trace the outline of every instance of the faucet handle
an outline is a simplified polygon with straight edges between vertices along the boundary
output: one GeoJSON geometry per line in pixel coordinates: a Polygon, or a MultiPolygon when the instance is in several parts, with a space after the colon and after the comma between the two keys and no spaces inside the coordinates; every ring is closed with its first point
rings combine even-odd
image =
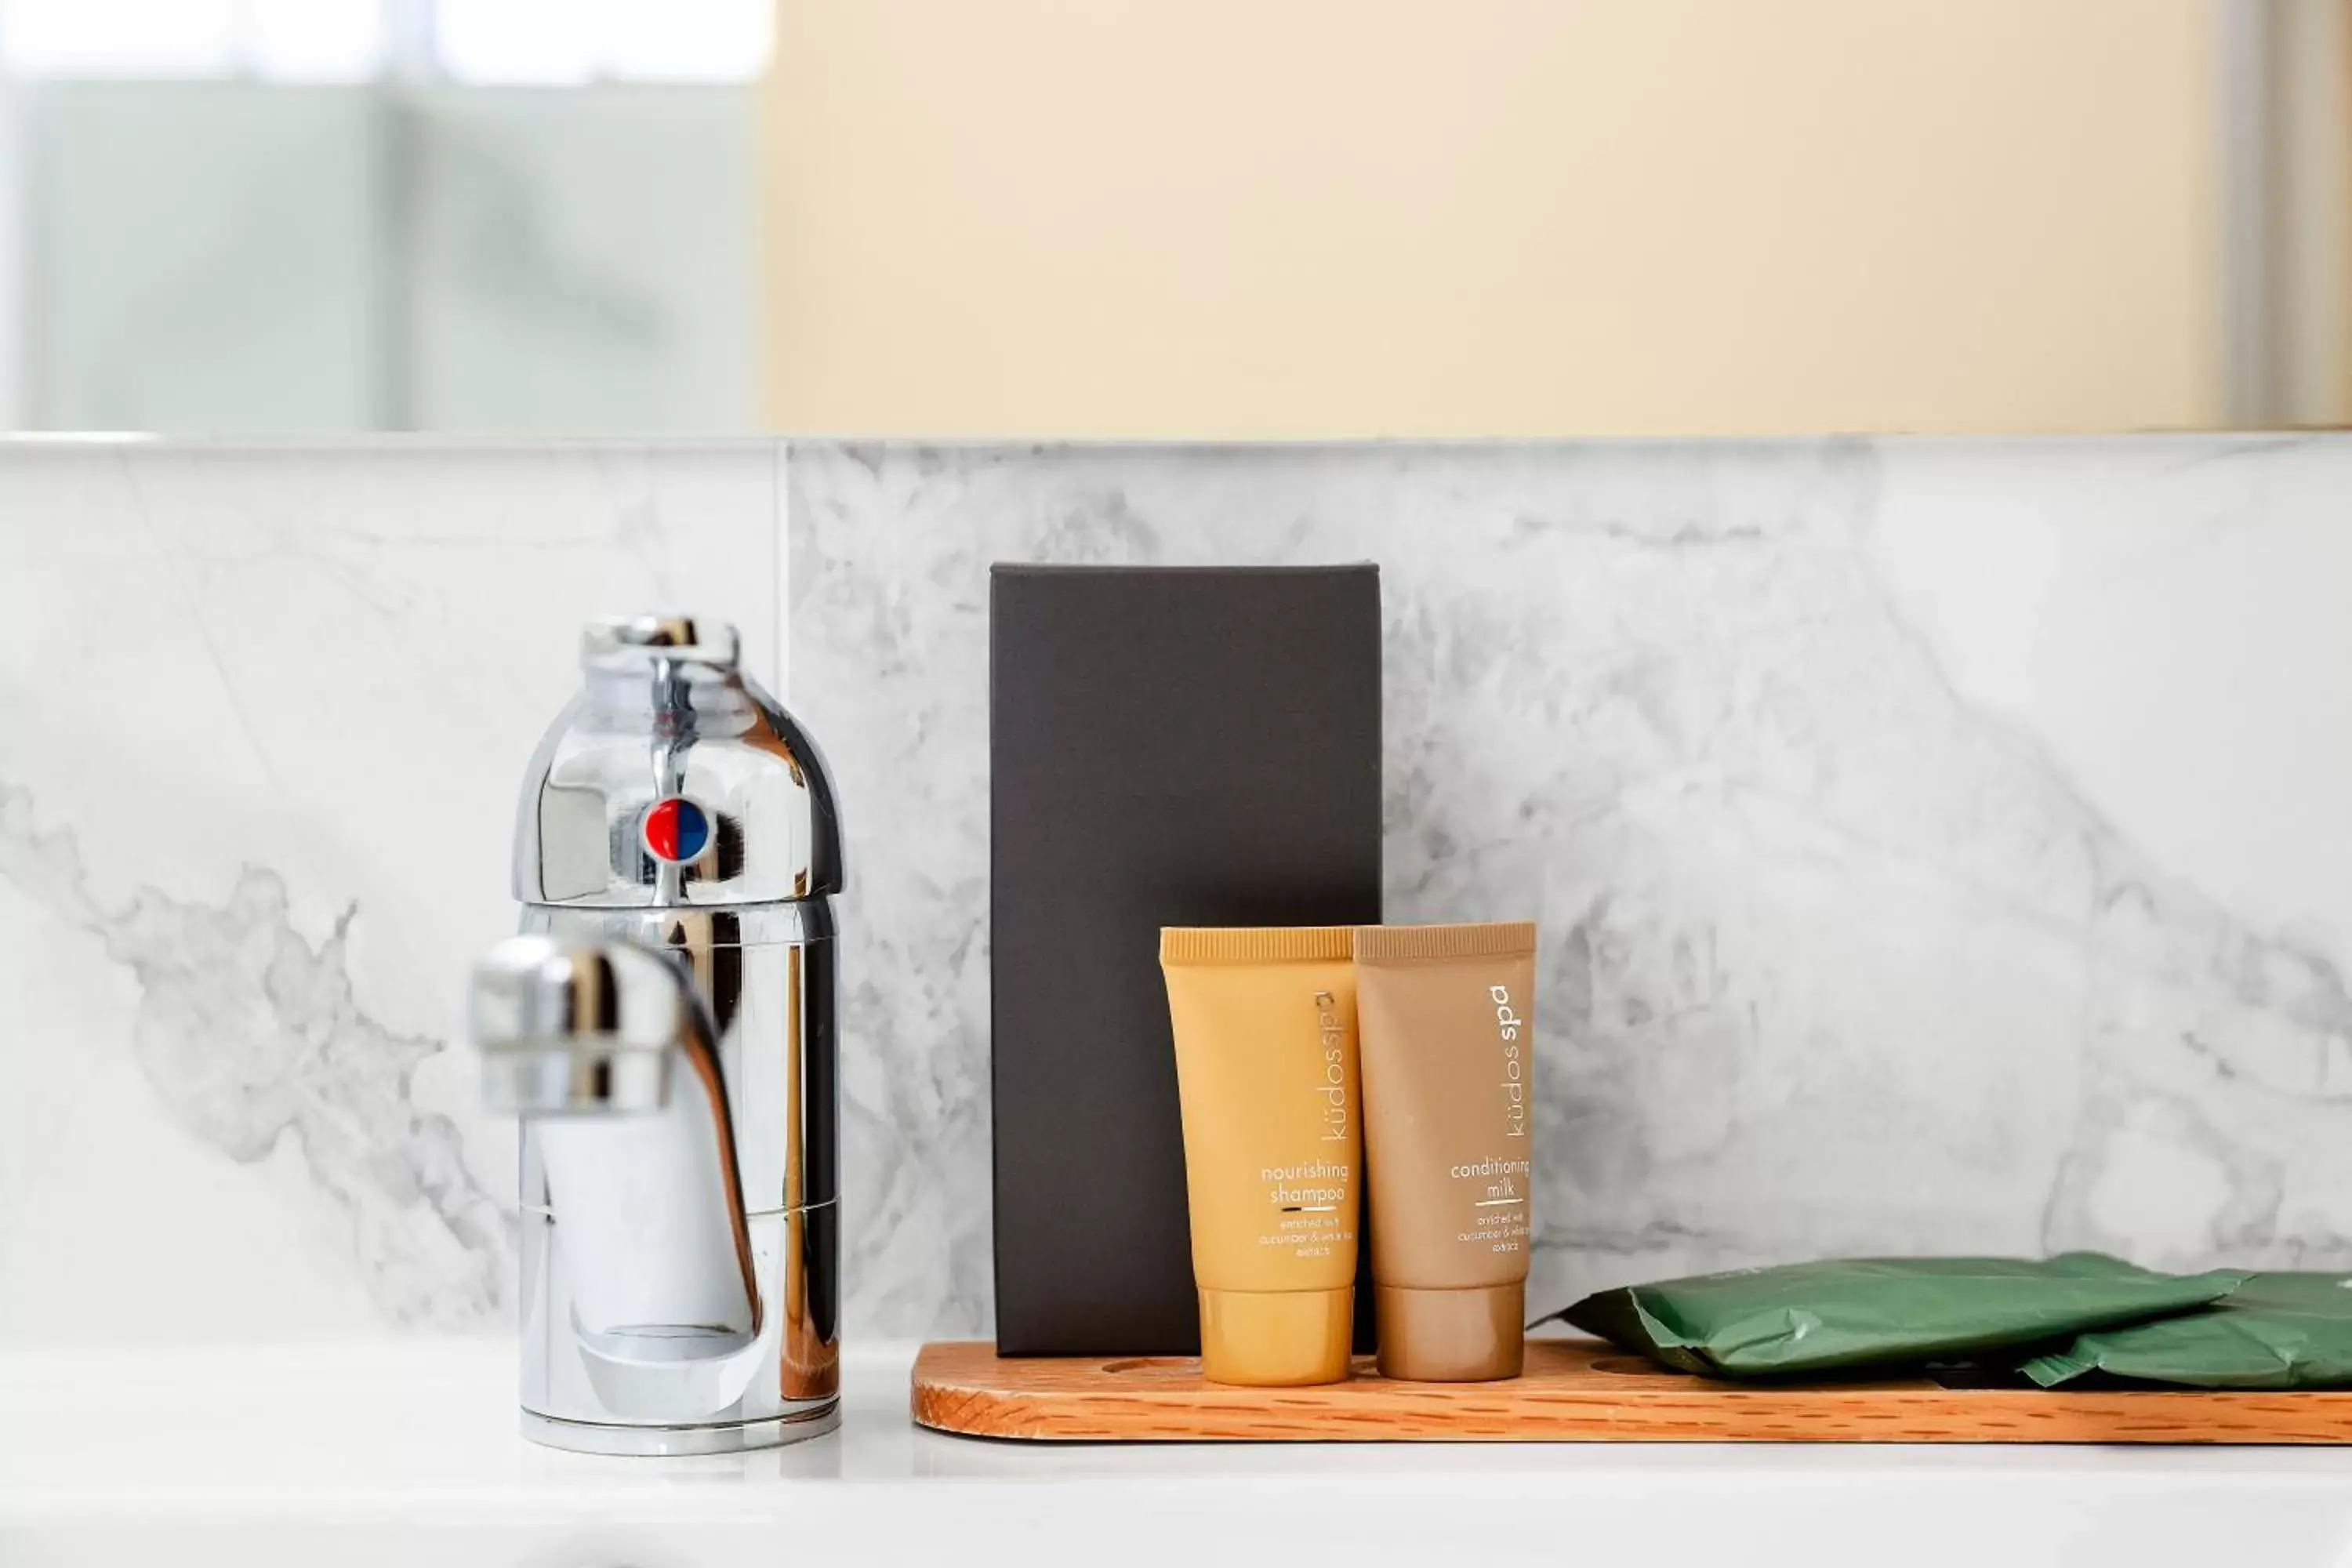
{"type": "Polygon", "coordinates": [[[491,949],[474,967],[469,1003],[469,1033],[482,1058],[484,1100],[489,1110],[521,1115],[643,1113],[658,1110],[667,1101],[669,1046],[692,1027],[687,994],[667,959],[626,942],[564,942],[542,934],[509,937],[491,949]]]}
{"type": "Polygon", "coordinates": [[[731,624],[701,621],[678,613],[601,617],[588,624],[582,636],[583,663],[591,668],[620,663],[640,666],[656,656],[682,663],[708,665],[723,670],[735,670],[740,661],[740,637],[731,624]]]}

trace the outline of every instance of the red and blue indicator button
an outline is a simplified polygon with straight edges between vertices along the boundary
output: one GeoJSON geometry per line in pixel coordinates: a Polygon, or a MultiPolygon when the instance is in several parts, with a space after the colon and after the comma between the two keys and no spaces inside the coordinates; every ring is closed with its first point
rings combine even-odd
{"type": "Polygon", "coordinates": [[[655,803],[646,813],[640,834],[646,851],[656,859],[668,864],[691,863],[702,854],[709,843],[710,835],[709,819],[702,808],[683,796],[667,796],[655,803]]]}

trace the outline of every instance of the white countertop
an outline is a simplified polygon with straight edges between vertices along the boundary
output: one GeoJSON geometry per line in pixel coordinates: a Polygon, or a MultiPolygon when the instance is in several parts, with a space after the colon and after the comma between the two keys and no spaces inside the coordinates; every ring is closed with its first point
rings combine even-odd
{"type": "Polygon", "coordinates": [[[1542,1562],[1942,1564],[2132,1562],[2135,1565],[2352,1563],[2352,1450],[1531,1445],[1048,1446],[954,1438],[914,1429],[905,1413],[911,1346],[859,1346],[846,1359],[845,1419],[839,1434],[755,1455],[686,1459],[603,1459],[540,1449],[516,1436],[508,1344],[421,1341],[397,1347],[0,1355],[0,1563],[718,1563],[1111,1561],[1200,1566],[1202,1551],[1346,1554],[1351,1561],[1542,1562]]]}

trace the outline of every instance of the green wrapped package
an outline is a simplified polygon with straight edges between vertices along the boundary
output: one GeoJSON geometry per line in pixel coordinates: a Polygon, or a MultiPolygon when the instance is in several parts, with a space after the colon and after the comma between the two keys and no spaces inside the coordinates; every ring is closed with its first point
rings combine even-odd
{"type": "Polygon", "coordinates": [[[2352,1384],[2352,1277],[2334,1274],[2278,1273],[2254,1275],[2225,1300],[2206,1309],[2136,1325],[2084,1333],[2064,1350],[2025,1362],[2021,1371],[2036,1384],[2051,1387],[2094,1371],[2135,1380],[2202,1388],[2285,1389],[2352,1384]]]}
{"type": "Polygon", "coordinates": [[[2230,1270],[2185,1277],[2159,1274],[2095,1253],[2071,1253],[2043,1261],[1999,1258],[1898,1258],[1843,1260],[1740,1270],[1617,1289],[1591,1296],[1557,1316],[1620,1347],[1683,1370],[1727,1379],[1920,1364],[2063,1340],[2072,1335],[2199,1308],[2227,1295],[2248,1276],[2230,1270]]]}

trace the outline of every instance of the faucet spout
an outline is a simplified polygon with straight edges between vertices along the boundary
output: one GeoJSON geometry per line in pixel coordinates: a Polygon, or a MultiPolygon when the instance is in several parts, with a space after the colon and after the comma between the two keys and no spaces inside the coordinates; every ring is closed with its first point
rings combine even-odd
{"type": "Polygon", "coordinates": [[[671,1411],[679,1394],[676,1374],[692,1363],[728,1360],[758,1341],[763,1315],[726,1080],[713,1025],[684,965],[623,938],[567,942],[548,935],[523,935],[499,943],[476,965],[471,994],[470,1033],[482,1056],[485,1102],[526,1121],[525,1205],[553,1226],[571,1262],[570,1333],[616,1405],[636,1405],[638,1394],[671,1411]]]}
{"type": "Polygon", "coordinates": [[[650,1113],[667,1103],[671,1047],[695,1035],[694,1002],[667,963],[635,946],[596,942],[564,945],[547,936],[520,936],[500,942],[476,965],[470,997],[470,1034],[482,1057],[485,1108],[517,1116],[650,1113]]]}

